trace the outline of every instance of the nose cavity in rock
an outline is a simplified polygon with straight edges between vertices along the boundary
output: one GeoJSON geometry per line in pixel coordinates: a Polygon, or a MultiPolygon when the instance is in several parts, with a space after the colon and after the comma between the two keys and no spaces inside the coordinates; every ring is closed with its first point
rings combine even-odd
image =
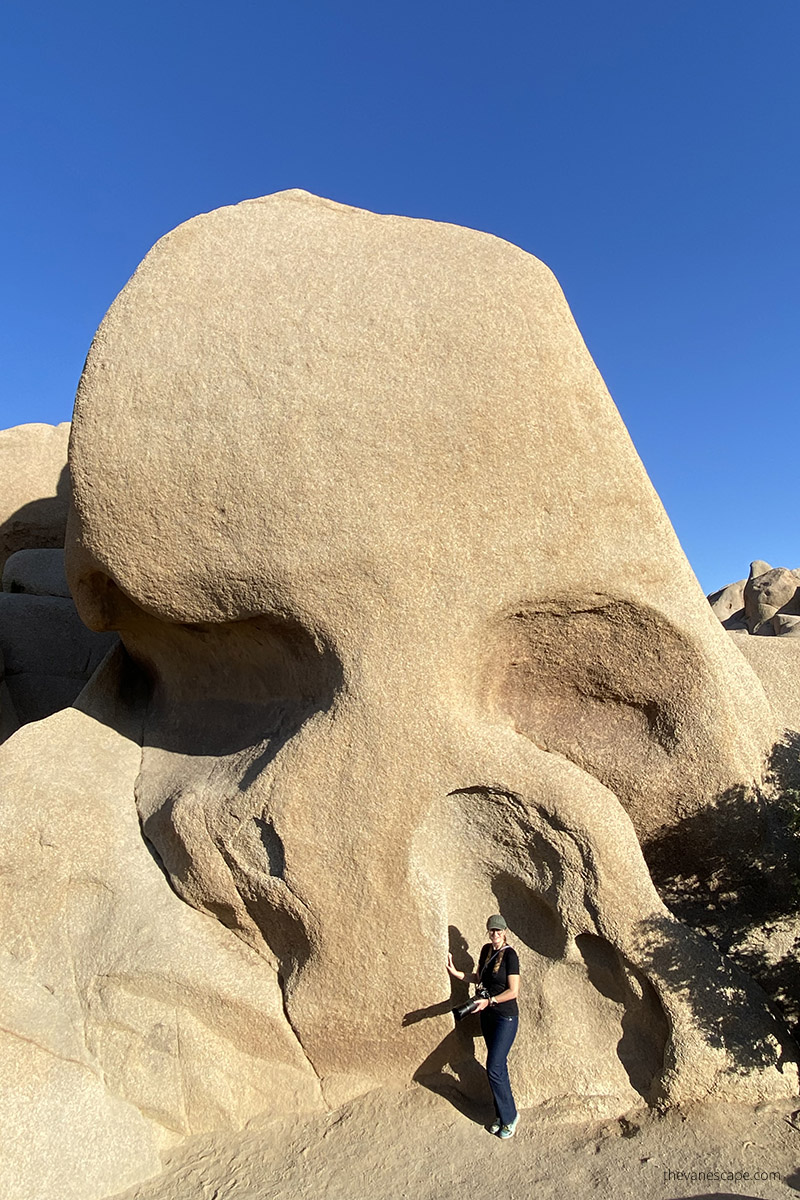
{"type": "Polygon", "coordinates": [[[243,818],[234,836],[219,840],[219,848],[229,870],[235,886],[256,929],[273,956],[283,982],[294,978],[307,962],[311,952],[310,937],[315,924],[314,917],[286,879],[286,853],[284,845],[272,819],[263,814],[243,818]]]}
{"type": "MultiPolygon", "coordinates": [[[[488,911],[501,911],[509,923],[512,942],[519,954],[524,985],[521,994],[522,1023],[516,1058],[520,1078],[525,1079],[523,1103],[537,1103],[564,1090],[565,1071],[569,1073],[570,1085],[595,1096],[597,1106],[657,1101],[663,1094],[662,1080],[671,1029],[658,993],[644,974],[603,933],[605,919],[614,923],[610,893],[602,881],[610,866],[601,837],[584,842],[568,830],[570,819],[566,807],[560,821],[558,796],[549,795],[555,816],[550,817],[533,801],[495,787],[476,786],[457,790],[430,812],[415,847],[422,889],[427,891],[432,909],[443,900],[451,923],[450,938],[464,960],[459,966],[469,967],[460,933],[463,927],[482,928],[488,911]],[[452,926],[458,912],[460,925],[452,926]]],[[[468,1052],[455,1038],[446,1071],[468,1080],[468,1052]]],[[[642,858],[631,863],[632,878],[647,877],[642,858]]],[[[432,1058],[430,1083],[435,1084],[433,1069],[443,1070],[441,1062],[432,1058]]],[[[623,880],[611,882],[624,892],[623,880]]]]}

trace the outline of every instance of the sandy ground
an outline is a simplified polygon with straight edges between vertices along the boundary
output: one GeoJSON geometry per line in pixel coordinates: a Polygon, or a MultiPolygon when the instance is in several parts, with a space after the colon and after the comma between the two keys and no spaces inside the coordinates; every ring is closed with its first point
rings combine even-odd
{"type": "Polygon", "coordinates": [[[630,1114],[621,1120],[569,1124],[538,1111],[523,1112],[516,1137],[503,1142],[487,1131],[488,1114],[414,1085],[402,1091],[375,1091],[330,1114],[299,1120],[276,1120],[239,1132],[194,1137],[168,1153],[161,1176],[120,1194],[118,1200],[330,1200],[454,1200],[469,1195],[495,1195],[506,1200],[548,1200],[552,1197],[611,1197],[623,1200],[674,1200],[680,1197],[797,1197],[800,1192],[800,1103],[758,1107],[706,1105],[687,1112],[630,1114]]]}

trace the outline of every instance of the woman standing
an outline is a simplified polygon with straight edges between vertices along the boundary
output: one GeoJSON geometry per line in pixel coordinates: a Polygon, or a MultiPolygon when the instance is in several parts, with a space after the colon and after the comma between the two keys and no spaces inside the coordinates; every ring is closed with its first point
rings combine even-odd
{"type": "Polygon", "coordinates": [[[501,915],[493,914],[487,921],[488,943],[481,948],[477,972],[471,975],[455,969],[451,953],[447,958],[447,969],[451,976],[457,979],[475,983],[489,992],[489,998],[478,1000],[475,1011],[480,1012],[481,1030],[487,1046],[486,1069],[494,1100],[496,1119],[490,1128],[503,1139],[513,1137],[519,1119],[510,1084],[507,1063],[507,1057],[516,1035],[518,1026],[519,959],[515,950],[507,942],[507,923],[501,915]]]}

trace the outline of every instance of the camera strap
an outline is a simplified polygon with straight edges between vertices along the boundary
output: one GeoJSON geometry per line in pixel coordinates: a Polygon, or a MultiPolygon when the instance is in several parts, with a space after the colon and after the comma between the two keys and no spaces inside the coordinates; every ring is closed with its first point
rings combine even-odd
{"type": "Polygon", "coordinates": [[[482,982],[485,973],[495,958],[502,955],[507,947],[504,944],[499,950],[495,950],[487,959],[483,965],[480,972],[480,978],[482,982]]]}

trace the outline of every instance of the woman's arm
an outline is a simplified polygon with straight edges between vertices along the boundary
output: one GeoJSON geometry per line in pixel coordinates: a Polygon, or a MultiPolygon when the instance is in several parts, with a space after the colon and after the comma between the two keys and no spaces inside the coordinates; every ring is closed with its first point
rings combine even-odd
{"type": "Polygon", "coordinates": [[[497,995],[492,997],[492,1002],[495,1004],[518,998],[520,978],[519,974],[509,974],[507,978],[508,985],[506,990],[497,995]]]}
{"type": "Polygon", "coordinates": [[[469,973],[457,970],[453,962],[452,954],[448,953],[447,958],[446,969],[451,976],[459,980],[465,980],[469,983],[477,983],[480,977],[475,973],[469,973]]]}

